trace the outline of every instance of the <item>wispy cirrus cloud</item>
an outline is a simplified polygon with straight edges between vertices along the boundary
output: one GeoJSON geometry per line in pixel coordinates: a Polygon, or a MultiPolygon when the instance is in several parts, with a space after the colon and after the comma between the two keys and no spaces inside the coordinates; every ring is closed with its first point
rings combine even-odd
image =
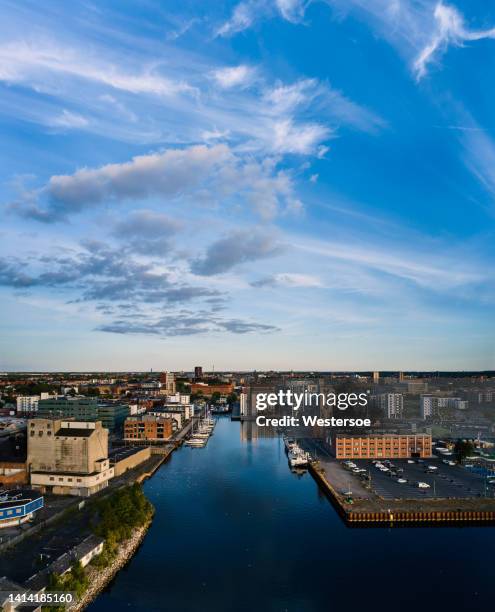
{"type": "MultiPolygon", "coordinates": [[[[392,44],[407,60],[417,80],[421,80],[427,73],[429,67],[440,60],[450,46],[461,47],[467,42],[495,38],[495,28],[477,29],[468,27],[461,12],[452,4],[436,0],[315,0],[333,7],[338,18],[351,14],[367,23],[378,33],[392,44]]],[[[249,1],[241,2],[235,7],[231,17],[222,25],[217,34],[223,36],[231,36],[250,28],[259,20],[278,15],[293,24],[303,23],[306,9],[312,2],[301,0],[275,0],[271,2],[259,2],[249,1]]]]}
{"type": "Polygon", "coordinates": [[[427,73],[429,67],[440,60],[450,46],[462,47],[465,42],[495,37],[495,28],[476,30],[468,27],[461,12],[452,4],[436,0],[402,0],[398,1],[380,0],[323,0],[337,11],[338,16],[350,14],[365,22],[378,34],[396,48],[408,63],[412,72],[417,80],[421,80],[427,73]]]}
{"type": "Polygon", "coordinates": [[[255,76],[256,72],[254,68],[247,65],[241,64],[241,65],[222,68],[217,69],[212,72],[212,76],[219,86],[226,90],[234,87],[245,87],[250,84],[255,76]]]}
{"type": "Polygon", "coordinates": [[[279,273],[263,277],[249,284],[253,287],[260,288],[268,287],[273,288],[278,287],[301,288],[320,288],[324,286],[320,278],[309,274],[287,273],[279,273]]]}
{"type": "Polygon", "coordinates": [[[462,47],[466,41],[474,41],[489,38],[495,38],[495,27],[483,30],[472,30],[466,27],[462,14],[454,7],[439,2],[435,7],[433,13],[435,23],[433,32],[429,41],[419,53],[414,63],[414,70],[418,80],[425,76],[429,65],[438,60],[447,50],[450,45],[460,47],[462,47]]]}
{"type": "Polygon", "coordinates": [[[266,2],[263,0],[245,0],[236,5],[229,19],[219,26],[216,31],[216,36],[225,37],[231,36],[250,28],[256,20],[260,14],[266,12],[266,2]]]}
{"type": "Polygon", "coordinates": [[[0,45],[0,80],[9,83],[26,83],[41,90],[49,90],[52,85],[56,86],[50,79],[50,75],[61,75],[65,78],[71,77],[96,82],[114,89],[136,94],[150,94],[160,96],[171,96],[186,92],[194,93],[195,89],[185,82],[174,80],[157,72],[150,66],[139,72],[125,71],[118,65],[104,62],[88,53],[82,55],[78,49],[59,45],[46,40],[27,41],[19,39],[0,45]]]}

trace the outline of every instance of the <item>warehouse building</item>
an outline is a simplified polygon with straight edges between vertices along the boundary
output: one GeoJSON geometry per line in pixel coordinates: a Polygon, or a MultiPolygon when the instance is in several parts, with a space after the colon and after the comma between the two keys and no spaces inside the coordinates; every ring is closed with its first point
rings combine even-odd
{"type": "Polygon", "coordinates": [[[28,428],[28,454],[27,463],[30,474],[31,486],[55,494],[77,495],[87,497],[108,486],[108,482],[115,473],[109,463],[108,452],[108,430],[102,427],[101,422],[84,422],[37,418],[29,421],[28,428]]]}
{"type": "Polygon", "coordinates": [[[405,435],[386,434],[384,435],[371,435],[367,436],[351,435],[336,435],[334,441],[334,446],[335,454],[337,459],[367,459],[374,458],[378,459],[391,458],[427,458],[432,456],[432,442],[431,435],[423,434],[405,435]]]}

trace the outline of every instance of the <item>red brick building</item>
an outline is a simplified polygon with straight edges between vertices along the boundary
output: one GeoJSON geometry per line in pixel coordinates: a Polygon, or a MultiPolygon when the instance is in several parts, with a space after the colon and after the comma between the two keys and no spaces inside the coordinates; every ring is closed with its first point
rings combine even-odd
{"type": "Polygon", "coordinates": [[[391,434],[363,436],[342,434],[335,437],[335,453],[337,459],[365,459],[374,458],[378,459],[393,458],[407,458],[414,457],[427,458],[432,456],[432,440],[431,435],[422,434],[408,435],[389,435],[391,434]]]}
{"type": "Polygon", "coordinates": [[[172,436],[174,419],[149,415],[133,416],[127,418],[124,425],[124,439],[132,441],[136,441],[143,440],[151,442],[166,441],[172,436]]]}
{"type": "Polygon", "coordinates": [[[201,393],[205,397],[210,397],[214,393],[219,393],[222,395],[227,395],[231,394],[234,390],[234,385],[232,382],[218,383],[207,384],[205,383],[193,383],[191,385],[191,394],[196,394],[201,393]]]}

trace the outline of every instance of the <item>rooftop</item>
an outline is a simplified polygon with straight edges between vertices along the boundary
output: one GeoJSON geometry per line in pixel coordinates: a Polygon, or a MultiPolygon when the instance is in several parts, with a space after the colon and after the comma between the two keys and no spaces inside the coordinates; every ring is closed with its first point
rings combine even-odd
{"type": "Polygon", "coordinates": [[[60,437],[64,436],[67,437],[89,437],[96,430],[92,429],[72,428],[62,428],[55,432],[55,436],[60,437]]]}

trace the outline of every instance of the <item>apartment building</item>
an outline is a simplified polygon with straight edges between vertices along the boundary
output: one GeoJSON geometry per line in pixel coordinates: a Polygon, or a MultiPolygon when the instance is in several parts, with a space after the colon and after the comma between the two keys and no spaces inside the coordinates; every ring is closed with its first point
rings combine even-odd
{"type": "Polygon", "coordinates": [[[341,435],[337,434],[334,440],[334,450],[337,459],[366,459],[375,458],[380,459],[391,458],[404,458],[419,457],[424,458],[431,457],[432,451],[432,440],[431,435],[424,434],[406,435],[399,435],[391,434],[363,436],[353,435],[341,435]]]}
{"type": "Polygon", "coordinates": [[[103,428],[101,422],[75,421],[66,421],[59,419],[50,419],[36,418],[28,421],[28,448],[27,463],[32,487],[56,494],[74,495],[87,497],[108,486],[108,482],[114,475],[114,471],[109,462],[108,453],[108,430],[103,428]]]}
{"type": "Polygon", "coordinates": [[[131,441],[164,442],[169,439],[172,435],[174,428],[174,419],[162,416],[148,414],[146,415],[128,417],[125,422],[124,429],[124,439],[131,441]]]}
{"type": "Polygon", "coordinates": [[[192,382],[191,385],[191,394],[200,394],[206,397],[211,397],[215,393],[219,393],[222,395],[230,395],[234,390],[234,386],[233,382],[222,382],[209,384],[201,382],[192,382]]]}
{"type": "Polygon", "coordinates": [[[128,405],[117,403],[103,402],[95,398],[78,397],[74,398],[64,398],[40,400],[38,404],[38,410],[37,415],[41,417],[60,418],[68,419],[73,418],[79,421],[101,421],[103,427],[112,432],[121,429],[126,418],[130,413],[130,409],[128,405]]]}
{"type": "Polygon", "coordinates": [[[424,395],[420,397],[420,410],[421,418],[425,419],[438,416],[442,408],[447,408],[464,410],[468,408],[469,402],[458,397],[442,397],[430,395],[424,395]]]}
{"type": "Polygon", "coordinates": [[[39,395],[30,395],[18,396],[16,399],[16,403],[17,413],[35,413],[38,409],[38,404],[40,400],[44,400],[49,398],[50,394],[47,392],[43,392],[39,395]]]}
{"type": "Polygon", "coordinates": [[[176,386],[175,375],[171,372],[162,372],[160,376],[160,381],[164,388],[165,394],[172,395],[176,393],[176,386]]]}
{"type": "Polygon", "coordinates": [[[403,413],[403,395],[399,393],[383,393],[374,397],[375,404],[379,407],[388,419],[397,419],[402,417],[403,413]]]}

